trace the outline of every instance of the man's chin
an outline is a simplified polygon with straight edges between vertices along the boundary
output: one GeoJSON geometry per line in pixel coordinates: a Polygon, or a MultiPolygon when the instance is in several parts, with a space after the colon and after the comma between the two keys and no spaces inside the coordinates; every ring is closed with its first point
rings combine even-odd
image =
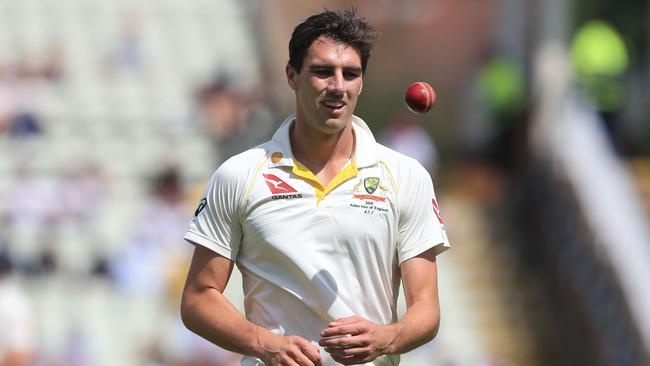
{"type": "Polygon", "coordinates": [[[323,125],[324,126],[331,129],[335,130],[339,130],[345,127],[347,124],[351,119],[351,117],[347,116],[343,116],[337,117],[339,116],[335,117],[330,117],[325,119],[323,125]]]}

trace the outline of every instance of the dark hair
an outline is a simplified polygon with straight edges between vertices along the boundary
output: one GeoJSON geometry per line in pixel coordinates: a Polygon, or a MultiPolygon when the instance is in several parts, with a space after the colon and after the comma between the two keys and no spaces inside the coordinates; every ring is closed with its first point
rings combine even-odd
{"type": "Polygon", "coordinates": [[[379,37],[379,32],[367,23],[365,19],[357,16],[355,7],[348,10],[340,11],[333,11],[325,10],[318,14],[313,15],[295,28],[289,43],[289,63],[298,73],[301,71],[304,59],[308,49],[313,42],[321,36],[326,36],[338,42],[348,44],[357,50],[361,56],[362,71],[365,72],[370,53],[374,44],[379,37]]]}

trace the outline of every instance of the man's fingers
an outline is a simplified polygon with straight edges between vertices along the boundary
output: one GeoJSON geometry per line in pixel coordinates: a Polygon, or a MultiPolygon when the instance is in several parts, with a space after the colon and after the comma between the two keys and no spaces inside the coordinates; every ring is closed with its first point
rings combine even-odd
{"type": "Polygon", "coordinates": [[[288,356],[282,360],[281,363],[282,366],[305,366],[301,364],[300,364],[294,360],[293,361],[292,356],[288,356]]]}
{"type": "Polygon", "coordinates": [[[300,346],[303,353],[314,365],[319,366],[321,365],[321,360],[320,349],[317,347],[306,341],[299,345],[300,346]]]}
{"type": "Polygon", "coordinates": [[[348,342],[349,338],[354,338],[350,335],[340,335],[331,337],[321,338],[318,343],[320,347],[341,348],[349,348],[352,344],[348,342]]]}
{"type": "Polygon", "coordinates": [[[356,315],[353,316],[339,318],[329,323],[330,324],[336,323],[337,324],[345,324],[359,321],[364,319],[356,315]]]}
{"type": "Polygon", "coordinates": [[[276,352],[275,356],[270,360],[265,360],[266,364],[277,366],[321,366],[320,349],[305,339],[298,336],[285,336],[287,337],[282,337],[285,343],[276,352]]]}
{"type": "Polygon", "coordinates": [[[325,339],[321,339],[319,342],[319,346],[337,349],[346,348],[354,348],[367,346],[368,342],[366,338],[362,336],[347,336],[343,337],[325,339]]]}
{"type": "Polygon", "coordinates": [[[332,358],[337,362],[344,365],[350,365],[366,363],[366,362],[371,361],[366,357],[368,356],[363,355],[351,356],[343,357],[336,355],[332,355],[332,358]]]}
{"type": "Polygon", "coordinates": [[[347,324],[335,326],[324,329],[321,333],[321,337],[324,338],[339,335],[345,335],[349,334],[351,335],[355,335],[363,333],[369,330],[369,326],[364,323],[353,323],[351,324],[347,324]]]}
{"type": "Polygon", "coordinates": [[[304,366],[313,366],[318,365],[308,357],[302,352],[293,352],[289,354],[289,355],[297,365],[304,366]]]}
{"type": "Polygon", "coordinates": [[[343,348],[334,348],[326,347],[325,350],[332,355],[335,355],[341,357],[348,357],[364,355],[368,355],[371,351],[366,347],[343,348]]]}

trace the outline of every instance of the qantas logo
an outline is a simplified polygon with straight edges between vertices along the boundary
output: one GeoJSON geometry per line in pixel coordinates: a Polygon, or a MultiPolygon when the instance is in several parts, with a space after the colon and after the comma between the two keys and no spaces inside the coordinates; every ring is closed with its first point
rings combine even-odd
{"type": "Polygon", "coordinates": [[[293,193],[297,192],[295,189],[282,180],[276,176],[272,174],[263,174],[266,183],[270,190],[272,194],[282,194],[293,193]]]}
{"type": "Polygon", "coordinates": [[[437,201],[434,199],[432,199],[432,203],[434,210],[435,213],[438,219],[441,224],[444,224],[443,221],[439,208],[437,201]]]}
{"type": "Polygon", "coordinates": [[[278,195],[275,195],[271,196],[273,200],[283,199],[287,199],[302,198],[302,194],[282,194],[278,195]]]}

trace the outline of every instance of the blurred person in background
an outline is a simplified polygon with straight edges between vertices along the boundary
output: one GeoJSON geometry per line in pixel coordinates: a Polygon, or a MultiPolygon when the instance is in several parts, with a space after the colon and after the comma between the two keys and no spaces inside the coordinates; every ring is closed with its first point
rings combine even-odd
{"type": "Polygon", "coordinates": [[[54,42],[36,55],[33,60],[29,58],[15,62],[15,65],[5,65],[0,59],[0,134],[5,133],[14,138],[35,137],[41,136],[44,131],[42,112],[44,99],[51,93],[49,87],[63,78],[64,74],[64,49],[54,42]]]}
{"type": "Polygon", "coordinates": [[[111,274],[119,289],[127,294],[136,295],[159,295],[164,294],[171,273],[175,267],[171,264],[178,264],[179,258],[186,260],[189,256],[188,251],[177,252],[177,246],[173,245],[175,239],[185,231],[187,212],[184,202],[179,170],[174,166],[168,166],[157,172],[151,182],[151,197],[146,203],[137,225],[134,229],[129,242],[122,253],[114,259],[110,265],[111,274]]]}
{"type": "Polygon", "coordinates": [[[622,35],[610,24],[601,20],[592,20],[585,23],[578,28],[573,38],[571,46],[571,54],[577,85],[585,98],[591,103],[600,116],[602,124],[612,146],[618,153],[625,153],[630,138],[626,136],[621,121],[621,113],[628,97],[623,79],[628,68],[629,54],[622,35]]]}
{"type": "Polygon", "coordinates": [[[9,129],[11,125],[11,120],[13,111],[12,102],[12,92],[8,80],[8,67],[5,65],[4,60],[0,59],[0,136],[6,133],[9,129]]]}
{"type": "Polygon", "coordinates": [[[14,70],[0,70],[0,132],[6,131],[9,136],[18,138],[36,136],[40,135],[42,131],[42,122],[36,110],[39,104],[37,100],[40,92],[40,85],[34,70],[25,64],[21,64],[14,70]]]}
{"type": "Polygon", "coordinates": [[[482,61],[472,88],[471,98],[475,100],[476,107],[469,111],[468,124],[465,129],[466,139],[471,157],[478,163],[497,168],[502,172],[508,172],[526,164],[526,154],[528,115],[527,89],[528,85],[521,65],[511,58],[497,51],[491,51],[489,56],[482,61]]]}
{"type": "Polygon", "coordinates": [[[11,233],[9,253],[13,263],[20,269],[36,269],[40,267],[38,255],[43,247],[43,239],[47,234],[52,232],[54,225],[58,220],[59,186],[58,182],[54,177],[33,172],[29,167],[24,165],[17,168],[14,178],[8,189],[7,201],[5,205],[7,225],[7,230],[11,233]]]}
{"type": "Polygon", "coordinates": [[[269,142],[233,157],[218,168],[210,181],[185,238],[196,246],[182,299],[181,316],[188,328],[219,346],[245,355],[241,365],[316,365],[353,364],[398,365],[399,355],[434,339],[439,325],[436,255],[450,247],[439,214],[430,175],[418,162],[378,144],[364,121],[353,115],[371,50],[379,34],[352,10],[342,12],[325,11],[312,16],[295,28],[289,46],[290,59],[286,67],[287,80],[296,97],[296,115],[286,119],[269,142]],[[235,262],[242,272],[245,296],[246,318],[223,295],[235,262]],[[408,310],[401,319],[397,320],[396,305],[400,278],[404,286],[408,310]]]}
{"type": "Polygon", "coordinates": [[[24,292],[10,277],[11,263],[6,251],[2,250],[0,256],[0,366],[22,366],[33,365],[36,357],[35,342],[35,335],[34,322],[30,300],[24,292]]]}
{"type": "Polygon", "coordinates": [[[64,219],[72,222],[82,230],[88,225],[92,218],[98,211],[106,197],[106,184],[104,174],[99,165],[93,162],[85,162],[78,166],[74,166],[70,169],[64,172],[61,178],[59,195],[60,207],[60,214],[64,219]]]}
{"type": "Polygon", "coordinates": [[[114,76],[139,76],[146,70],[147,64],[144,54],[142,36],[142,26],[139,14],[135,13],[124,13],[120,20],[119,34],[108,58],[108,71],[114,76]]]}
{"type": "Polygon", "coordinates": [[[383,136],[384,144],[388,147],[415,159],[431,173],[435,172],[438,166],[438,153],[433,141],[429,134],[412,115],[402,113],[390,119],[383,136]]]}
{"type": "Polygon", "coordinates": [[[206,131],[213,141],[213,145],[218,156],[229,157],[242,152],[246,146],[255,146],[268,138],[272,131],[272,119],[268,107],[271,101],[266,98],[251,96],[234,88],[226,77],[220,77],[199,89],[196,99],[198,105],[201,127],[206,131]]]}

